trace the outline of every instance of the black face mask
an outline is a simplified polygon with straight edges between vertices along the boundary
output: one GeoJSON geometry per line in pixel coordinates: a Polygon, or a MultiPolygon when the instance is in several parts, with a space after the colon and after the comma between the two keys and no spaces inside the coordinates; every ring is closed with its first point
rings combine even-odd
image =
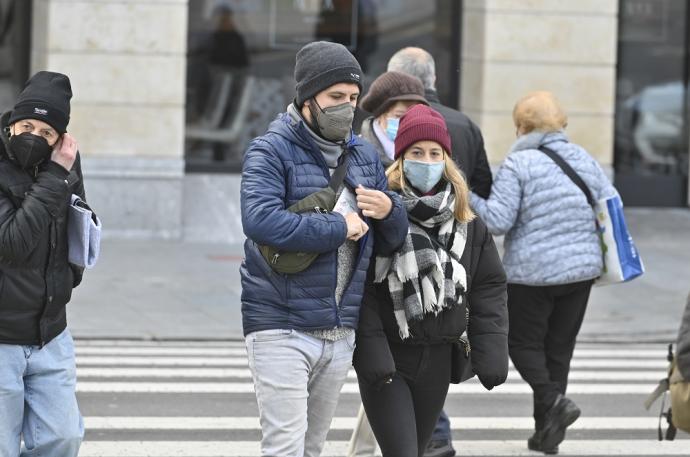
{"type": "Polygon", "coordinates": [[[45,160],[49,158],[52,152],[52,148],[48,143],[46,139],[40,136],[26,132],[18,135],[12,135],[9,140],[9,146],[13,156],[21,168],[28,169],[35,167],[45,160]]]}

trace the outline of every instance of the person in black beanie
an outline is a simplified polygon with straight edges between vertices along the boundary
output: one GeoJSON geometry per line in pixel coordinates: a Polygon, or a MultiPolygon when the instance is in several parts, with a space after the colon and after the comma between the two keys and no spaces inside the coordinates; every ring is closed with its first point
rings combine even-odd
{"type": "Polygon", "coordinates": [[[84,430],[75,395],[76,375],[73,339],[66,327],[65,307],[70,299],[73,288],[81,282],[82,270],[68,262],[67,227],[67,213],[72,193],[85,200],[83,182],[76,140],[66,131],[70,117],[70,101],[72,94],[69,78],[64,74],[41,71],[28,80],[13,109],[0,117],[0,328],[0,456],[12,456],[77,457],[84,430]]]}
{"type": "Polygon", "coordinates": [[[361,70],[357,61],[343,45],[326,42],[314,42],[306,45],[297,53],[295,66],[296,98],[270,126],[264,135],[253,140],[244,156],[241,191],[242,225],[246,236],[244,261],[241,266],[243,330],[260,413],[262,431],[261,456],[318,456],[323,448],[340,392],[350,367],[367,269],[374,253],[381,255],[392,252],[403,242],[408,227],[406,214],[397,195],[388,191],[383,167],[375,150],[351,132],[354,109],[361,90],[361,70]],[[258,245],[268,245],[282,251],[319,253],[312,264],[300,272],[285,274],[275,272],[259,251],[258,245]],[[346,167],[343,184],[338,186],[336,207],[297,214],[286,209],[311,194],[327,187],[331,177],[339,167],[346,167]]]}

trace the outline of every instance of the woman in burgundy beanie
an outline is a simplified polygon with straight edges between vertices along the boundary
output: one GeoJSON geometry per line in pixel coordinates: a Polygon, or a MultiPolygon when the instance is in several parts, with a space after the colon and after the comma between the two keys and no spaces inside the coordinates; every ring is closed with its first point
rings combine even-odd
{"type": "Polygon", "coordinates": [[[407,238],[395,253],[386,257],[378,256],[370,269],[361,310],[354,361],[364,408],[384,457],[422,457],[443,406],[450,382],[454,343],[463,337],[470,342],[463,348],[471,351],[472,369],[484,387],[489,390],[505,381],[508,370],[506,277],[493,240],[483,222],[475,216],[469,205],[469,188],[450,156],[451,142],[443,116],[426,105],[414,105],[401,119],[395,142],[395,160],[386,172],[390,189],[400,194],[410,222],[407,238]]]}

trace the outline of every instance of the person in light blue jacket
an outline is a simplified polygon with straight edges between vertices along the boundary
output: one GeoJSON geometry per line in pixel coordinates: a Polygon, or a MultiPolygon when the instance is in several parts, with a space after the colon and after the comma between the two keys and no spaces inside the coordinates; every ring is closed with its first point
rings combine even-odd
{"type": "Polygon", "coordinates": [[[558,444],[565,438],[565,431],[580,415],[579,408],[565,396],[570,362],[593,282],[602,272],[602,254],[596,229],[594,213],[583,192],[541,148],[551,149],[568,163],[584,181],[596,200],[617,195],[615,189],[596,160],[581,147],[570,142],[564,131],[567,124],[567,117],[555,96],[547,91],[529,93],[516,104],[513,113],[517,139],[496,175],[489,198],[483,199],[475,194],[470,195],[472,206],[494,235],[504,235],[505,254],[503,260],[508,280],[509,336],[510,356],[516,368],[534,392],[535,433],[528,440],[529,449],[551,454],[558,453],[558,444]]]}

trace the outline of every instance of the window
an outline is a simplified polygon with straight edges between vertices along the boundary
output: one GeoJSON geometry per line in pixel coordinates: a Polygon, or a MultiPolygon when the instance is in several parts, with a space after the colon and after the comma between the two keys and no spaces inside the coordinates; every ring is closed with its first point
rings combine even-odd
{"type": "Polygon", "coordinates": [[[0,112],[4,112],[13,108],[16,98],[29,76],[30,43],[31,1],[21,0],[0,0],[0,112]]]}
{"type": "Polygon", "coordinates": [[[457,106],[459,85],[457,68],[459,61],[460,2],[449,0],[424,1],[405,0],[208,0],[189,2],[186,127],[186,162],[188,171],[223,172],[237,172],[241,170],[242,156],[250,139],[264,133],[268,125],[293,100],[295,83],[293,77],[295,54],[299,48],[310,41],[325,40],[340,42],[351,50],[363,68],[365,89],[385,69],[390,56],[404,46],[421,46],[434,55],[437,67],[439,98],[448,105],[457,106]]]}
{"type": "Polygon", "coordinates": [[[662,206],[685,206],[687,202],[688,160],[688,119],[687,115],[688,97],[688,9],[686,0],[622,0],[620,4],[615,141],[615,183],[627,205],[662,206]]]}

